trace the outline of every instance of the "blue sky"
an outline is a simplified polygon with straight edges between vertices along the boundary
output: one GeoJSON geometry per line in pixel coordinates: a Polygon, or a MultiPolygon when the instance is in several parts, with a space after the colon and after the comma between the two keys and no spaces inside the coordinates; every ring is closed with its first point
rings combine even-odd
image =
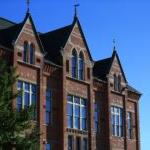
{"type": "MultiPolygon", "coordinates": [[[[135,87],[144,94],[143,95],[140,100],[141,143],[142,150],[146,150],[150,149],[150,116],[149,118],[150,110],[150,85],[149,87],[150,81],[150,1],[146,0],[77,0],[80,4],[78,11],[78,15],[87,41],[92,55],[95,60],[104,58],[109,57],[112,53],[113,42],[114,37],[116,40],[116,47],[121,60],[124,71],[127,77],[129,83],[135,87]]],[[[44,32],[67,25],[72,23],[73,19],[74,11],[73,3],[74,5],[74,0],[31,0],[31,12],[33,19],[38,31],[44,32]]],[[[24,18],[26,10],[26,5],[25,0],[1,0],[0,5],[1,5],[0,16],[11,20],[16,22],[20,22],[24,18]]]]}

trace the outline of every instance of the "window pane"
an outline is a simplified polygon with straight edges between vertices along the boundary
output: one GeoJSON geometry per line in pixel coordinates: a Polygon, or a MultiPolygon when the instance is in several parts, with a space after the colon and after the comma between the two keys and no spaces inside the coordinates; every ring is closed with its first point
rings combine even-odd
{"type": "Polygon", "coordinates": [[[74,111],[74,115],[78,117],[80,116],[80,106],[76,105],[75,104],[74,111]]]}
{"type": "Polygon", "coordinates": [[[81,99],[81,104],[85,106],[87,106],[86,100],[85,99],[81,99]]]}
{"type": "Polygon", "coordinates": [[[46,150],[51,150],[51,145],[50,144],[46,144],[46,150]]]}
{"type": "Polygon", "coordinates": [[[24,98],[24,102],[25,108],[29,107],[30,96],[28,92],[27,94],[25,91],[24,98]]]}
{"type": "Polygon", "coordinates": [[[36,86],[37,85],[32,84],[32,92],[35,93],[36,93],[36,89],[37,91],[36,86]]]}
{"type": "Polygon", "coordinates": [[[48,100],[46,100],[46,110],[49,111],[50,111],[50,101],[48,100]]]}
{"type": "Polygon", "coordinates": [[[76,141],[76,148],[77,150],[81,150],[81,143],[80,138],[77,138],[76,141]]]}
{"type": "Polygon", "coordinates": [[[49,124],[50,120],[50,114],[47,110],[46,112],[46,124],[49,124]]]}
{"type": "Polygon", "coordinates": [[[78,97],[74,97],[74,103],[79,104],[80,104],[80,98],[78,97]]]}
{"type": "Polygon", "coordinates": [[[34,55],[35,51],[34,46],[32,43],[30,46],[30,63],[33,64],[34,64],[34,60],[35,56],[34,57],[35,53],[34,55]]]}
{"type": "Polygon", "coordinates": [[[18,95],[17,100],[17,110],[20,111],[21,111],[22,107],[22,96],[20,95],[18,95]]]}
{"type": "Polygon", "coordinates": [[[73,128],[73,117],[71,116],[67,116],[67,123],[68,121],[67,126],[69,128],[73,128]]]}
{"type": "Polygon", "coordinates": [[[73,150],[73,137],[72,136],[68,136],[68,150],[73,150]]]}
{"type": "Polygon", "coordinates": [[[83,150],[88,150],[88,143],[87,139],[84,138],[83,141],[83,150]]]}
{"type": "Polygon", "coordinates": [[[21,90],[22,89],[22,85],[23,85],[22,81],[18,81],[18,90],[21,90]]]}
{"type": "Polygon", "coordinates": [[[25,90],[29,91],[30,87],[29,83],[25,83],[25,90]]]}
{"type": "Polygon", "coordinates": [[[67,98],[68,103],[69,102],[73,102],[73,96],[70,96],[70,94],[67,98]]]}
{"type": "Polygon", "coordinates": [[[77,130],[78,129],[80,128],[79,123],[80,125],[80,119],[77,117],[74,118],[74,124],[75,122],[74,126],[77,130]]]}
{"type": "Polygon", "coordinates": [[[87,129],[86,119],[81,119],[82,125],[82,129],[85,130],[87,129]]]}
{"type": "Polygon", "coordinates": [[[73,104],[68,103],[67,106],[67,114],[72,116],[73,114],[73,104]]]}
{"type": "Polygon", "coordinates": [[[86,107],[81,107],[81,116],[82,118],[86,118],[86,107]]]}

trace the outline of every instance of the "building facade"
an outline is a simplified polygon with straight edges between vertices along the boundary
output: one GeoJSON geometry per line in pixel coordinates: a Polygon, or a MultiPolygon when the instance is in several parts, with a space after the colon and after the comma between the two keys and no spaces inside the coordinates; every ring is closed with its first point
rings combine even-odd
{"type": "Polygon", "coordinates": [[[138,91],[129,85],[120,62],[117,52],[114,47],[112,56],[103,60],[95,61],[92,58],[79,21],[76,15],[71,25],[45,33],[41,33],[37,32],[30,13],[27,13],[25,19],[20,23],[15,23],[0,17],[0,56],[4,59],[8,61],[9,65],[17,67],[17,74],[19,74],[19,78],[14,90],[23,90],[23,94],[17,98],[16,103],[14,104],[17,109],[23,109],[29,105],[36,104],[37,123],[39,124],[41,136],[40,139],[40,149],[43,150],[122,150],[140,150],[139,114],[139,99],[141,95],[138,91]]]}

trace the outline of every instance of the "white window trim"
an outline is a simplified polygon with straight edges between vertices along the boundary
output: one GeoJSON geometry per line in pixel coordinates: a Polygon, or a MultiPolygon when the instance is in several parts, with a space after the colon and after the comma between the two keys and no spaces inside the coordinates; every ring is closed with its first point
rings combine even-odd
{"type": "MultiPolygon", "coordinates": [[[[81,101],[83,98],[77,96],[69,95],[67,96],[71,96],[73,100],[73,102],[71,102],[67,100],[67,104],[72,104],[73,106],[73,113],[72,117],[74,117],[72,118],[73,122],[72,120],[73,126],[72,128],[75,129],[86,131],[87,129],[87,120],[86,121],[86,130],[84,129],[82,129],[82,119],[84,119],[82,116],[81,118],[82,112],[81,114],[81,109],[82,107],[86,107],[86,111],[87,110],[87,106],[82,105],[81,101]],[[77,128],[75,128],[75,119],[73,119],[76,117],[74,111],[75,113],[75,106],[79,106],[80,109],[79,112],[80,110],[79,115],[79,129],[77,128]],[[74,101],[75,97],[78,97],[80,102],[80,104],[75,103],[75,99],[74,101]]],[[[88,101],[86,99],[83,100],[88,101]]],[[[69,115],[67,114],[67,116],[71,116],[69,115]]],[[[87,116],[86,118],[87,119],[87,116]]]]}

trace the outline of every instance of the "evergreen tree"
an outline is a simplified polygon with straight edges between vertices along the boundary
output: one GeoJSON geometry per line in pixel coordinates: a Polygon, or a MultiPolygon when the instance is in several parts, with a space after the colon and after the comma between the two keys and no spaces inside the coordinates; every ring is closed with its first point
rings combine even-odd
{"type": "Polygon", "coordinates": [[[32,106],[27,109],[23,109],[19,111],[13,105],[17,98],[18,94],[22,94],[22,92],[14,92],[14,86],[16,86],[17,79],[18,77],[16,74],[16,69],[7,65],[4,61],[0,60],[0,150],[10,150],[14,148],[14,149],[19,150],[31,150],[38,149],[39,137],[39,133],[37,125],[33,120],[34,106],[32,106]],[[35,145],[37,146],[35,149],[35,145]]]}

